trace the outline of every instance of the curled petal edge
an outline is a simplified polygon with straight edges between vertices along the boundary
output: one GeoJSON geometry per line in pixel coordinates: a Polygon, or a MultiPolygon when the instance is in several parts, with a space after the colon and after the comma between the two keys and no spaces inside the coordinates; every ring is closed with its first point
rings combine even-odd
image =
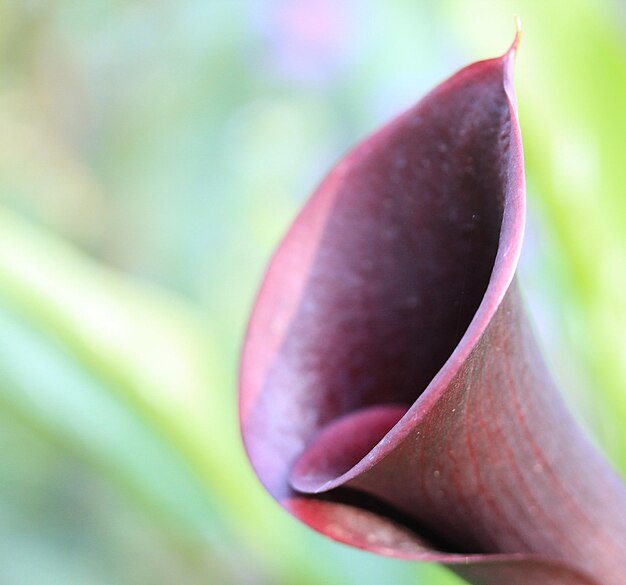
{"type": "MultiPolygon", "coordinates": [[[[626,518],[623,512],[626,499],[622,483],[576,428],[545,376],[543,369],[524,318],[514,278],[522,242],[525,213],[525,189],[522,148],[513,83],[513,63],[519,40],[519,29],[512,46],[502,57],[468,66],[435,89],[422,103],[460,89],[470,76],[479,77],[494,67],[499,68],[511,122],[509,149],[514,152],[506,164],[506,190],[493,269],[477,309],[452,352],[411,406],[400,410],[392,403],[366,408],[353,419],[343,411],[324,421],[303,397],[298,403],[283,402],[280,394],[270,392],[267,380],[277,371],[289,371],[281,382],[283,388],[298,381],[283,364],[285,347],[305,293],[322,237],[337,203],[337,194],[350,171],[386,136],[385,129],[373,135],[340,162],[305,207],[278,250],[264,280],[248,330],[241,368],[240,414],[245,448],[262,482],[283,507],[311,527],[340,542],[396,558],[444,563],[476,585],[543,583],[551,585],[617,585],[626,557],[626,518]],[[433,501],[433,517],[419,517],[426,499],[402,493],[396,476],[424,474],[433,469],[434,478],[468,500],[456,507],[467,516],[465,526],[458,527],[432,492],[439,483],[423,476],[421,489],[433,501]],[[462,450],[468,460],[480,455],[497,468],[508,455],[518,478],[501,482],[495,470],[476,463],[473,476],[459,472],[457,462],[440,471],[436,466],[446,439],[456,448],[464,427],[473,424],[473,432],[467,432],[462,450]],[[494,343],[508,346],[509,355],[522,355],[514,369],[512,400],[504,401],[493,392],[494,383],[508,374],[505,367],[477,376],[485,344],[494,343]],[[517,425],[503,440],[500,456],[491,458],[485,446],[496,434],[485,431],[477,413],[488,398],[493,402],[496,414],[515,402],[517,425]],[[420,448],[407,449],[435,434],[433,451],[411,469],[398,473],[420,448]],[[368,427],[381,425],[373,439],[342,441],[351,428],[366,422],[368,427]],[[525,386],[531,387],[530,397],[536,400],[539,422],[533,427],[526,415],[525,386]],[[556,489],[565,503],[552,518],[549,509],[553,497],[541,488],[556,489]],[[451,531],[458,542],[475,549],[457,552],[440,539],[451,531]],[[506,441],[527,439],[527,455],[517,457],[506,441]],[[561,446],[569,460],[578,457],[583,464],[561,466],[554,453],[561,446]],[[527,516],[536,504],[543,511],[545,526],[527,516]],[[584,475],[598,477],[608,487],[597,490],[587,484],[584,475]],[[510,499],[515,481],[526,491],[517,504],[510,499]],[[453,404],[466,409],[468,423],[452,416],[453,404]],[[477,380],[492,390],[471,390],[479,397],[474,402],[468,387],[477,380]],[[583,533],[598,545],[586,556],[583,533]],[[300,435],[292,429],[294,417],[309,429],[300,435]],[[547,427],[554,424],[560,429],[556,447],[547,427]],[[465,490],[460,480],[472,479],[478,487],[472,492],[465,490]],[[472,518],[474,507],[484,509],[487,520],[472,518]],[[597,523],[607,523],[605,540],[593,523],[597,523]],[[528,539],[545,532],[545,539],[535,546],[528,539]],[[491,482],[509,494],[493,493],[495,488],[480,483],[491,482]],[[532,474],[536,472],[538,488],[533,492],[532,474]],[[518,468],[530,461],[533,471],[518,468]],[[517,534],[511,519],[521,523],[517,534]],[[522,341],[511,341],[509,330],[522,341]],[[340,447],[337,454],[332,453],[334,442],[340,447]],[[573,535],[566,534],[569,525],[574,527],[573,535]],[[271,428],[284,425],[284,433],[271,428]]],[[[388,126],[414,113],[420,104],[388,126]]]]}

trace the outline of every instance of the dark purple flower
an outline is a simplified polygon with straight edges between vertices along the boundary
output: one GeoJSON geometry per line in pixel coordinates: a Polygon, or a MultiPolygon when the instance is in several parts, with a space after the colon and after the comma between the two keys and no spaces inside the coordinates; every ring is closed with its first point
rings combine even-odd
{"type": "Polygon", "coordinates": [[[277,500],[302,521],[336,540],[389,556],[446,563],[472,583],[484,585],[619,585],[626,582],[626,488],[574,423],[547,372],[528,325],[515,280],[525,215],[523,156],[512,79],[517,39],[503,57],[475,63],[453,75],[417,104],[358,145],[329,174],[298,216],[273,258],[253,312],[243,354],[241,384],[241,421],[245,446],[259,478],[277,500]]]}

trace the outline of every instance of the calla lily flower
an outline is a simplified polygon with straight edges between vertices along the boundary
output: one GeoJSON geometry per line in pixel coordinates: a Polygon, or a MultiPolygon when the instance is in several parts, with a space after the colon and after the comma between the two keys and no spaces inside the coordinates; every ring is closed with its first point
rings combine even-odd
{"type": "Polygon", "coordinates": [[[626,488],[617,474],[575,423],[546,369],[527,319],[515,277],[522,241],[525,213],[523,154],[513,84],[513,64],[520,32],[504,56],[472,64],[453,75],[415,105],[356,146],[331,171],[303,208],[271,260],[250,320],[241,366],[240,413],[245,448],[260,480],[279,503],[307,525],[336,540],[366,550],[403,559],[442,562],[476,585],[618,585],[626,583],[626,488]]]}

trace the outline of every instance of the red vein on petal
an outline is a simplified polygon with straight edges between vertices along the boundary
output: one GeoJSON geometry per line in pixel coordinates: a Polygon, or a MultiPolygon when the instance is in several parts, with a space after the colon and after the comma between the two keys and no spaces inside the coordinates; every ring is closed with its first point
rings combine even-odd
{"type": "MultiPolygon", "coordinates": [[[[422,473],[418,474],[420,483],[421,493],[424,494],[427,505],[434,506],[434,501],[430,492],[427,487],[425,470],[426,468],[426,461],[425,457],[426,453],[426,450],[422,448],[418,448],[419,467],[422,471],[422,473]]],[[[417,435],[420,436],[420,431],[417,429],[417,435]]]]}
{"type": "MultiPolygon", "coordinates": [[[[504,360],[505,364],[505,370],[508,382],[513,390],[511,394],[516,414],[519,421],[527,442],[542,468],[552,477],[555,486],[561,494],[564,502],[576,516],[587,524],[593,524],[589,517],[578,504],[574,497],[564,485],[557,473],[556,474],[552,465],[545,457],[543,453],[534,439],[534,435],[530,430],[516,391],[517,386],[514,383],[510,364],[508,360],[504,360]]],[[[509,345],[508,339],[505,343],[508,349],[509,345]]]]}
{"type": "MultiPolygon", "coordinates": [[[[489,427],[483,417],[480,420],[484,433],[497,437],[498,444],[502,446],[506,453],[506,457],[509,464],[509,468],[513,471],[517,480],[516,485],[520,486],[523,493],[527,500],[531,502],[531,506],[541,515],[544,521],[543,526],[548,528],[553,537],[559,538],[559,531],[552,517],[546,513],[528,483],[518,464],[513,451],[508,442],[507,436],[499,422],[499,417],[495,416],[493,419],[493,424],[494,430],[493,434],[489,434],[489,427]]],[[[493,394],[494,386],[491,384],[485,393],[486,404],[487,402],[486,410],[489,412],[494,412],[494,407],[493,394]]],[[[507,491],[511,500],[515,500],[514,494],[509,488],[507,491]]]]}
{"type": "MultiPolygon", "coordinates": [[[[467,423],[468,416],[464,416],[464,424],[466,443],[478,487],[489,509],[496,515],[502,526],[506,527],[505,531],[522,545],[527,548],[527,543],[514,527],[509,518],[503,512],[497,504],[490,492],[486,488],[481,476],[480,469],[471,437],[470,427],[467,423]]],[[[471,400],[475,400],[470,384],[467,389],[467,395],[466,412],[471,404],[471,400]]],[[[492,536],[491,540],[494,545],[495,550],[501,547],[496,546],[492,536]]],[[[476,410],[478,420],[482,418],[476,410]]],[[[484,419],[481,424],[485,424],[484,419]]]]}
{"type": "MultiPolygon", "coordinates": [[[[460,467],[458,464],[458,459],[453,454],[453,450],[450,448],[452,439],[448,443],[448,450],[450,458],[453,464],[453,469],[451,476],[456,491],[455,498],[459,501],[461,509],[472,517],[475,522],[482,525],[482,520],[481,516],[476,514],[475,508],[471,505],[465,493],[463,485],[460,475],[460,467]]],[[[492,548],[495,544],[490,535],[486,535],[492,548]]],[[[447,517],[454,521],[455,515],[448,514],[447,517]]],[[[481,543],[481,547],[485,545],[485,543],[481,543]]]]}

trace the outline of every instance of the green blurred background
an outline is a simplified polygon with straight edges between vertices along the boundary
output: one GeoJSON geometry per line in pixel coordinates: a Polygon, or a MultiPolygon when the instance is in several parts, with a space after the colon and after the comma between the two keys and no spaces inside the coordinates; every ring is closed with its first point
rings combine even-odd
{"type": "Polygon", "coordinates": [[[442,568],[382,559],[329,542],[291,519],[261,490],[244,459],[236,421],[236,378],[238,354],[249,309],[268,257],[296,211],[329,167],[346,149],[462,65],[503,53],[513,38],[515,13],[522,18],[524,33],[517,65],[517,88],[526,153],[530,210],[521,274],[526,297],[551,366],[578,417],[622,472],[626,471],[626,159],[626,7],[621,3],[598,0],[541,1],[299,0],[0,0],[0,581],[1,585],[270,584],[406,584],[451,585],[461,582],[442,568]]]}

